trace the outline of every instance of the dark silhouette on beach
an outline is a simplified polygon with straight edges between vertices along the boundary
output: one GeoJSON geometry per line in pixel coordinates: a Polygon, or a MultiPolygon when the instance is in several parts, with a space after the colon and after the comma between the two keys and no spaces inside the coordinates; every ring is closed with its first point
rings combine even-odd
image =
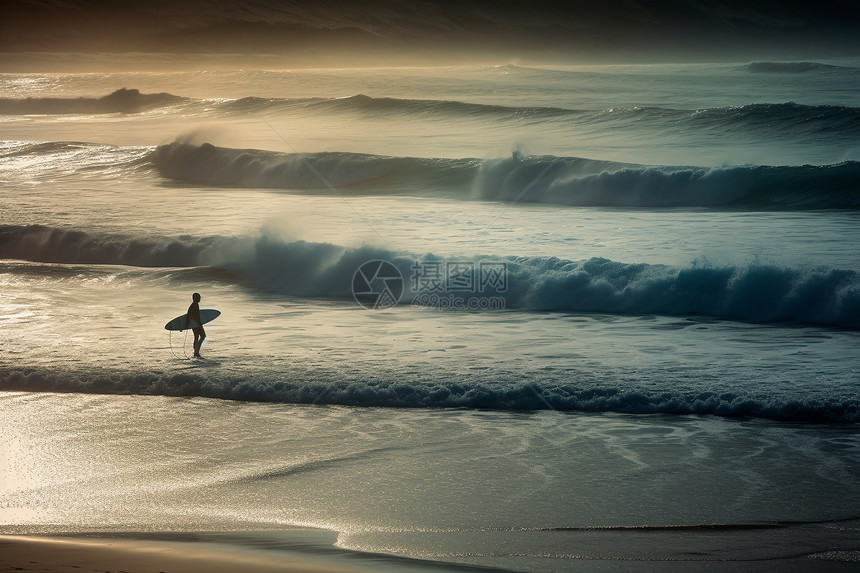
{"type": "Polygon", "coordinates": [[[202,324],[200,313],[199,303],[201,299],[201,295],[197,293],[192,294],[193,301],[187,312],[187,323],[194,333],[194,341],[193,345],[194,351],[194,357],[201,358],[200,349],[205,338],[206,334],[202,324]]]}

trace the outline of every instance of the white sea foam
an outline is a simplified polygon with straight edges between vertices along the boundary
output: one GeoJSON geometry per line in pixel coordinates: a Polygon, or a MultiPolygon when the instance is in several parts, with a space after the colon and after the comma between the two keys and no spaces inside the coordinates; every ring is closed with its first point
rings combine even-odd
{"type": "Polygon", "coordinates": [[[626,165],[612,162],[560,157],[527,157],[515,152],[510,158],[482,162],[474,159],[428,159],[341,153],[287,154],[258,150],[225,149],[206,144],[198,146],[176,142],[156,149],[151,160],[161,175],[182,182],[240,187],[258,187],[291,190],[335,189],[343,192],[436,194],[456,197],[587,206],[634,207],[700,207],[796,209],[860,208],[860,197],[854,184],[860,173],[860,163],[852,162],[821,166],[735,166],[718,168],[626,165]]]}
{"type": "MultiPolygon", "coordinates": [[[[808,555],[841,558],[856,551],[858,380],[857,338],[860,313],[857,208],[858,64],[848,58],[829,67],[769,66],[771,73],[751,73],[746,64],[537,69],[520,66],[382,70],[204,71],[190,73],[6,74],[0,93],[5,142],[0,143],[0,433],[4,438],[0,503],[6,532],[81,531],[98,525],[122,531],[270,529],[298,525],[333,529],[342,548],[537,571],[622,563],[654,569],[708,560],[713,567],[804,568],[808,555]],[[380,311],[363,306],[377,291],[356,293],[356,271],[370,260],[390,262],[403,279],[399,303],[380,311]],[[164,331],[164,323],[185,311],[193,291],[223,314],[208,326],[201,360],[191,360],[188,334],[164,331]],[[408,304],[435,288],[444,296],[494,296],[505,308],[437,311],[408,304]],[[483,263],[497,265],[505,281],[467,282],[483,263]],[[108,96],[124,85],[119,108],[108,96]]],[[[367,289],[388,285],[388,274],[365,281],[367,289]]]]}
{"type": "MultiPolygon", "coordinates": [[[[471,265],[496,263],[505,275],[504,289],[479,294],[503,297],[507,307],[544,311],[568,311],[644,315],[696,315],[766,322],[791,322],[821,324],[860,329],[860,275],[852,270],[825,267],[798,269],[766,264],[744,265],[712,265],[705,262],[683,267],[611,261],[600,257],[578,262],[550,257],[507,257],[500,255],[475,256],[471,265]]],[[[333,244],[286,240],[266,234],[255,238],[208,237],[196,239],[144,237],[100,236],[78,231],[31,226],[23,227],[0,227],[0,257],[41,262],[128,265],[151,267],[181,267],[202,266],[233,271],[242,279],[260,288],[302,297],[351,299],[354,273],[367,261],[380,260],[391,262],[406,280],[414,277],[416,263],[432,262],[445,270],[447,262],[463,260],[439,258],[431,254],[399,252],[376,246],[348,247],[333,244]]],[[[408,304],[421,291],[406,289],[404,301],[408,304]]]]}

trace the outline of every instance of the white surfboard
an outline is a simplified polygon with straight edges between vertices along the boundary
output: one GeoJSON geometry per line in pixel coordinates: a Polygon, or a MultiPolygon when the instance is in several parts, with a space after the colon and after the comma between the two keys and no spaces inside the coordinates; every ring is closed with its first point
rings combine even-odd
{"type": "MultiPolygon", "coordinates": [[[[179,330],[185,330],[189,328],[193,328],[196,324],[189,326],[187,313],[170,320],[165,326],[165,329],[174,331],[179,330]]],[[[201,309],[200,312],[201,319],[203,324],[210,322],[219,316],[221,312],[214,309],[201,309]]]]}

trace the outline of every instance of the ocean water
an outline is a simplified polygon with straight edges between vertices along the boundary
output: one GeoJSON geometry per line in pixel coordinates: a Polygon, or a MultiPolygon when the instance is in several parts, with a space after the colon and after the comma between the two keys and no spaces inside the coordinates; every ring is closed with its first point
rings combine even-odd
{"type": "Polygon", "coordinates": [[[520,571],[619,570],[851,570],[859,559],[860,399],[860,60],[544,68],[515,66],[435,68],[0,74],[0,425],[3,434],[0,532],[256,532],[256,544],[298,526],[331,530],[341,550],[520,571]],[[191,359],[191,335],[162,328],[187,308],[194,291],[223,314],[207,326],[202,360],[191,359]]]}

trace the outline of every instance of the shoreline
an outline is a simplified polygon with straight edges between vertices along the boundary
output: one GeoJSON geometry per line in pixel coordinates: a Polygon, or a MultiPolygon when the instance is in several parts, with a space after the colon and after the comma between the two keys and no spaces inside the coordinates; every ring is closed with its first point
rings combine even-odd
{"type": "Polygon", "coordinates": [[[171,532],[130,534],[117,533],[38,535],[0,534],[0,570],[53,572],[100,571],[115,573],[233,573],[240,571],[248,573],[364,573],[381,571],[398,572],[439,571],[494,571],[483,567],[416,560],[403,557],[355,552],[334,547],[327,531],[298,529],[265,533],[261,536],[246,532],[190,533],[171,532]]]}

